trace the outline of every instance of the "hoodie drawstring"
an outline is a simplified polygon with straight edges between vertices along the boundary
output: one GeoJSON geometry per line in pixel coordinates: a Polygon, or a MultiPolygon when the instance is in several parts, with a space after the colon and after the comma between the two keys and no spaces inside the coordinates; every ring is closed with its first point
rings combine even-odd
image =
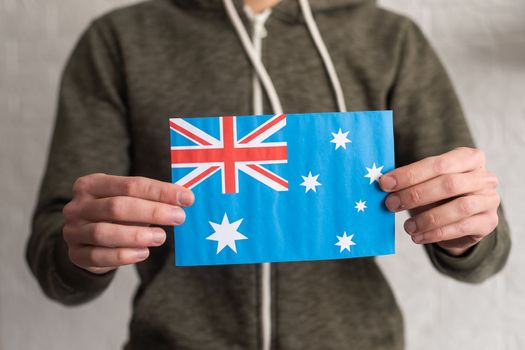
{"type": "MultiPolygon", "coordinates": [[[[233,0],[223,0],[224,7],[229,18],[254,69],[256,74],[268,97],[274,114],[283,114],[283,109],[280,100],[273,83],[264,65],[260,56],[260,47],[256,47],[250,38],[232,1],[233,0]]],[[[323,62],[325,68],[328,74],[336,100],[338,108],[340,112],[346,112],[346,106],[343,91],[333,63],[314,19],[308,0],[298,0],[308,30],[323,62]]],[[[261,264],[261,323],[262,345],[262,350],[271,350],[271,266],[268,262],[261,264]]],[[[263,114],[260,92],[260,86],[255,78],[254,87],[254,114],[263,114]]],[[[260,26],[263,26],[271,11],[267,11],[261,18],[257,19],[253,16],[252,21],[256,21],[261,20],[260,26]]],[[[246,14],[250,17],[250,11],[246,14]]]]}
{"type": "Polygon", "coordinates": [[[304,18],[310,34],[321,57],[331,82],[332,88],[336,97],[337,105],[340,112],[347,112],[343,91],[336,71],[332,60],[326,47],[312,13],[308,0],[298,0],[304,18]]]}
{"type": "Polygon", "coordinates": [[[234,5],[232,0],[223,0],[223,3],[229,18],[241,42],[245,52],[248,56],[252,65],[256,72],[266,92],[271,104],[273,113],[276,114],[282,114],[283,112],[282,106],[273,83],[266,70],[261,59],[257,55],[256,51],[234,5]]]}
{"type": "MultiPolygon", "coordinates": [[[[256,51],[245,28],[233,3],[232,0],[222,0],[229,18],[241,42],[245,52],[248,56],[252,65],[256,72],[270,101],[272,108],[273,114],[282,114],[283,111],[281,103],[273,83],[269,75],[260,58],[261,57],[257,57],[256,51]]],[[[336,98],[338,108],[340,112],[346,112],[347,110],[343,92],[338,76],[331,58],[314,19],[308,0],[298,0],[301,10],[309,32],[320,55],[326,70],[336,98]]]]}

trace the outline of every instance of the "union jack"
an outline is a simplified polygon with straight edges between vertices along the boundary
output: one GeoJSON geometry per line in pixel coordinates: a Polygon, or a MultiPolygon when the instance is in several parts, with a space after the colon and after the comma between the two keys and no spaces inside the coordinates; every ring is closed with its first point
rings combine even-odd
{"type": "Polygon", "coordinates": [[[220,128],[220,139],[216,138],[181,118],[170,118],[170,128],[174,131],[196,144],[191,146],[171,146],[171,162],[172,168],[196,168],[175,182],[181,186],[191,189],[220,170],[222,175],[222,193],[239,193],[239,170],[277,191],[288,191],[288,181],[261,165],[268,164],[287,163],[287,142],[262,142],[286,125],[286,114],[280,114],[273,117],[238,140],[237,135],[237,121],[235,116],[224,116],[218,117],[220,128]]]}

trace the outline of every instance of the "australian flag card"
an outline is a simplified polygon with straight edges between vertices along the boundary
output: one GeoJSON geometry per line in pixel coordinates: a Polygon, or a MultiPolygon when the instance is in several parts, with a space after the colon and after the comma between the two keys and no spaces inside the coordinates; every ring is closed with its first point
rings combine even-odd
{"type": "Polygon", "coordinates": [[[180,266],[232,264],[338,259],[393,254],[395,250],[394,217],[384,206],[385,193],[378,186],[378,177],[394,168],[394,148],[392,111],[369,111],[365,112],[322,113],[178,118],[170,118],[171,160],[172,182],[191,189],[195,196],[194,205],[186,209],[186,221],[175,229],[175,264],[180,266]]]}

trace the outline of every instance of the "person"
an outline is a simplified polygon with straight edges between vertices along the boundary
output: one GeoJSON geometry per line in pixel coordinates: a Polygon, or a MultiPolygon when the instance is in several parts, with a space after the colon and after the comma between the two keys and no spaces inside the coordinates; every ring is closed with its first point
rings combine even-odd
{"type": "MultiPolygon", "coordinates": [[[[257,264],[198,267],[174,267],[172,227],[185,221],[185,208],[195,201],[192,191],[170,183],[168,121],[169,116],[241,115],[273,112],[276,97],[288,113],[343,110],[346,103],[353,110],[394,110],[394,131],[397,168],[379,179],[381,188],[389,193],[385,204],[393,213],[408,209],[412,215],[403,226],[416,244],[424,246],[433,265],[443,273],[461,281],[479,283],[502,269],[510,250],[509,231],[500,205],[496,177],[487,171],[483,153],[474,144],[451,83],[430,44],[412,20],[380,8],[371,0],[233,0],[153,0],[122,8],[94,20],[78,42],[63,73],[55,131],[27,248],[27,261],[46,295],[68,306],[83,303],[95,298],[108,287],[119,266],[135,263],[141,280],[135,296],[127,349],[402,349],[404,345],[402,316],[393,293],[373,258],[273,264],[266,269],[257,264]]],[[[271,221],[271,212],[258,208],[271,221]]]]}

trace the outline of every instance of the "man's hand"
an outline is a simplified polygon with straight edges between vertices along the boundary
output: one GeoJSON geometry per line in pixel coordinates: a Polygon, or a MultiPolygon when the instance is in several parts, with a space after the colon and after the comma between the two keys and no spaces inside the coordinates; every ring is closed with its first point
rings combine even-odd
{"type": "Polygon", "coordinates": [[[465,148],[459,148],[441,155],[427,158],[409,165],[396,169],[380,178],[380,187],[387,192],[392,192],[386,199],[386,207],[393,212],[408,210],[414,215],[404,223],[405,230],[411,235],[414,242],[419,244],[436,243],[453,255],[460,255],[494,230],[498,223],[497,209],[500,203],[500,198],[496,190],[498,179],[486,170],[484,154],[479,149],[465,148]]]}
{"type": "Polygon", "coordinates": [[[189,190],[177,185],[141,177],[125,177],[100,174],[92,174],[78,179],[73,186],[73,199],[63,209],[65,224],[63,228],[63,236],[69,248],[69,258],[76,265],[94,273],[104,273],[123,265],[132,264],[145,260],[149,255],[149,248],[162,245],[167,237],[163,229],[156,227],[148,227],[152,224],[163,225],[181,225],[185,219],[184,207],[193,204],[195,195],[189,190]]]}

